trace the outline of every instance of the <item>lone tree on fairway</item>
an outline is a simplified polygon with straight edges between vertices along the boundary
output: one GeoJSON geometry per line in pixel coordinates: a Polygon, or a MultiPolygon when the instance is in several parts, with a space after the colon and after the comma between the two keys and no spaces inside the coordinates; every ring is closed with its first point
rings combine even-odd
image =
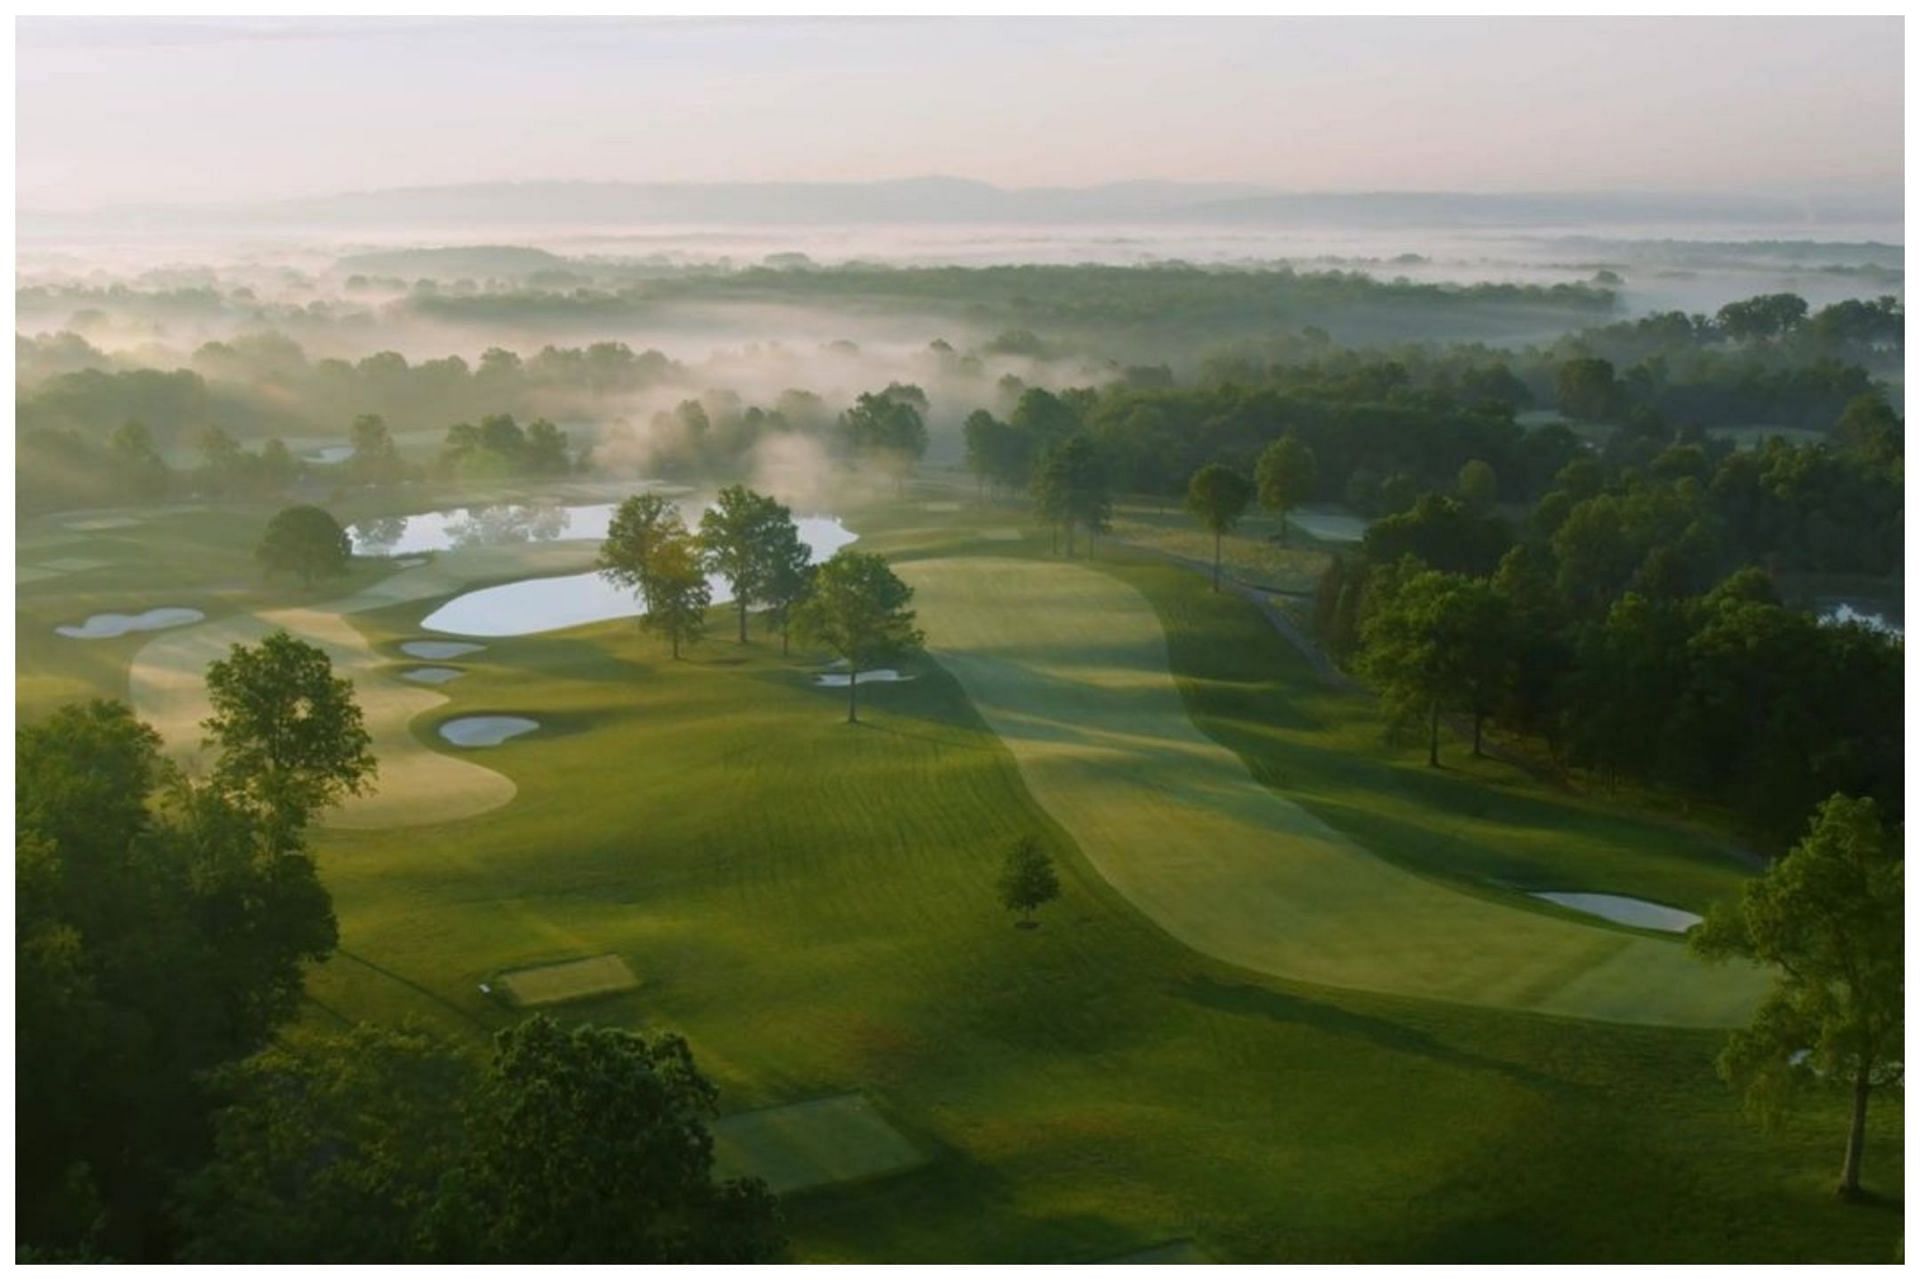
{"type": "Polygon", "coordinates": [[[255,555],[269,575],[280,570],[292,571],[301,577],[303,586],[311,588],[317,577],[345,575],[351,558],[351,542],[346,532],[329,512],[314,505],[299,505],[283,509],[270,520],[255,555]]]}
{"type": "Polygon", "coordinates": [[[648,607],[641,624],[644,630],[669,637],[673,659],[680,659],[682,645],[696,643],[705,631],[707,610],[711,602],[711,591],[695,539],[680,526],[676,513],[671,528],[653,549],[649,574],[648,607]]]}
{"type": "Polygon", "coordinates": [[[291,843],[320,810],[350,795],[364,794],[375,774],[376,764],[351,681],[335,676],[327,654],[279,630],[252,647],[232,645],[226,658],[211,663],[205,677],[213,712],[202,724],[208,745],[219,747],[219,758],[210,777],[213,785],[244,809],[261,815],[282,840],[291,843]]]}
{"type": "Polygon", "coordinates": [[[747,617],[750,604],[764,603],[774,555],[780,549],[782,532],[794,529],[790,510],[770,497],[752,491],[738,484],[721,489],[715,505],[701,514],[698,539],[706,568],[726,579],[733,591],[738,621],[738,643],[747,643],[747,617]]]}
{"type": "Polygon", "coordinates": [[[1244,476],[1221,464],[1215,463],[1198,469],[1190,479],[1186,501],[1188,509],[1214,537],[1214,552],[1212,574],[1212,590],[1219,591],[1222,536],[1238,524],[1253,496],[1253,486],[1244,476]]]}
{"type": "Polygon", "coordinates": [[[1869,1095],[1875,1087],[1902,1083],[1904,1050],[1903,862],[1871,799],[1835,795],[1821,805],[1801,842],[1762,877],[1745,886],[1737,903],[1720,903],[1688,937],[1691,948],[1708,959],[1745,958],[1773,967],[1775,982],[1749,1027],[1735,1032],[1718,1060],[1722,1076],[1744,1093],[1748,1108],[1767,1123],[1779,1118],[1802,1088],[1824,1086],[1851,1087],[1851,1120],[1838,1192],[1849,1199],[1858,1195],[1869,1095]]]}
{"type": "Polygon", "coordinates": [[[915,614],[908,606],[914,592],[894,574],[881,555],[843,549],[815,571],[813,589],[795,610],[794,622],[803,636],[818,643],[847,663],[849,679],[848,723],[857,722],[857,683],[859,673],[884,660],[896,659],[921,649],[925,636],[913,625],[915,614]]]}
{"type": "Polygon", "coordinates": [[[1311,446],[1290,433],[1268,445],[1256,464],[1255,480],[1261,505],[1278,513],[1282,546],[1286,545],[1288,537],[1287,513],[1294,507],[1311,497],[1317,484],[1317,462],[1311,446]]]}
{"type": "Polygon", "coordinates": [[[1023,924],[1031,924],[1035,909],[1059,897],[1060,886],[1056,871],[1051,860],[1033,837],[1027,836],[1018,840],[1007,855],[998,884],[1000,902],[1008,910],[1023,913],[1023,924]]]}

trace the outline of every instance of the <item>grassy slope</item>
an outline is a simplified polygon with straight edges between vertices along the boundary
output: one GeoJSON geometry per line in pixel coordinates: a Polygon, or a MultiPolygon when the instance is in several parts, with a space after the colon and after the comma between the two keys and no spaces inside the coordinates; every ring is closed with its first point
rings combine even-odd
{"type": "MultiPolygon", "coordinates": [[[[840,701],[762,640],[743,654],[721,639],[674,665],[625,624],[495,644],[412,730],[424,743],[441,717],[491,711],[535,714],[547,729],[484,754],[520,786],[512,805],[474,820],[415,830],[323,833],[321,861],[343,925],[342,953],[313,975],[315,1005],[348,1017],[418,1018],[476,1037],[514,1016],[477,994],[477,983],[501,968],[615,951],[642,977],[640,991],[572,1007],[578,1017],[686,1031],[731,1110],[860,1089],[934,1162],[897,1178],[792,1199],[786,1209],[802,1258],[1044,1260],[1105,1258],[1189,1236],[1213,1259],[1889,1259],[1900,1234],[1899,1214],[1841,1207],[1824,1194],[1839,1156],[1840,1109],[1827,1104],[1770,1137],[1746,1125],[1710,1069],[1716,1034],[1583,1023],[1354,994],[1331,995],[1241,973],[1172,944],[1105,886],[1028,797],[1011,758],[940,670],[863,695],[865,728],[839,724],[840,701]],[[1061,859],[1067,891],[1034,933],[1011,929],[990,894],[1005,841],[1038,831],[1061,859]]],[[[1234,631],[1206,641],[1211,621],[1172,578],[1138,582],[1164,613],[1197,610],[1171,637],[1174,666],[1202,725],[1321,806],[1398,782],[1405,763],[1380,751],[1363,716],[1302,723],[1324,695],[1234,631]]],[[[969,518],[849,512],[871,547],[899,556],[1016,550],[970,537],[969,518]]],[[[1449,774],[1448,825],[1472,803],[1526,806],[1539,797],[1449,774]]],[[[1869,1180],[1898,1188],[1899,1111],[1877,1111],[1869,1180]]],[[[1460,842],[1535,867],[1558,849],[1517,829],[1460,842]]],[[[424,602],[354,617],[377,647],[412,636],[424,602]]],[[[1651,833],[1637,867],[1691,885],[1701,868],[1651,833]]],[[[1398,842],[1399,857],[1444,861],[1454,841],[1447,827],[1398,842]]],[[[1412,832],[1424,805],[1395,795],[1382,809],[1412,832]]]]}
{"type": "MultiPolygon", "coordinates": [[[[1193,728],[1167,665],[1167,646],[1153,606],[1128,584],[1080,565],[966,557],[912,562],[905,568],[941,658],[1016,757],[1028,787],[1111,883],[1174,937],[1201,951],[1260,972],[1330,985],[1614,1020],[1687,1025],[1733,1025],[1745,1021],[1765,984],[1757,971],[1700,966],[1675,942],[1563,921],[1456,891],[1385,862],[1250,776],[1245,762],[1193,728]]],[[[1277,645],[1251,608],[1241,605],[1218,620],[1222,640],[1270,651],[1277,645]]],[[[1160,581],[1192,592],[1196,574],[1160,581]]]]}

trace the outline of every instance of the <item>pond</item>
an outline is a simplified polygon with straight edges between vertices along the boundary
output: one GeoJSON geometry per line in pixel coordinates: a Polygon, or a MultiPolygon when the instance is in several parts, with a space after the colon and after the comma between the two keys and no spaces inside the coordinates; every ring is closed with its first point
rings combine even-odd
{"type": "Polygon", "coordinates": [[[1537,892],[1531,895],[1560,905],[1626,925],[1674,933],[1683,933],[1702,920],[1699,915],[1676,908],[1620,895],[1588,893],[1537,892]]]}
{"type": "Polygon", "coordinates": [[[356,556],[409,556],[426,552],[521,543],[604,539],[616,504],[563,505],[552,503],[508,503],[374,519],[356,523],[348,530],[356,556]]]}
{"type": "MultiPolygon", "coordinates": [[[[636,617],[643,611],[633,592],[591,572],[568,575],[528,579],[464,593],[433,612],[421,624],[425,630],[457,635],[489,637],[529,635],[615,619],[636,617]]],[[[796,517],[799,533],[817,564],[858,538],[833,516],[796,517]]],[[[726,582],[717,575],[708,576],[714,605],[732,601],[726,582]]]]}
{"type": "Polygon", "coordinates": [[[300,458],[306,462],[329,465],[342,463],[352,457],[355,451],[353,445],[334,445],[319,448],[303,453],[300,458]]]}
{"type": "Polygon", "coordinates": [[[82,639],[96,639],[113,638],[135,632],[159,630],[193,624],[203,620],[205,615],[202,611],[183,607],[160,607],[137,614],[103,613],[89,616],[82,624],[56,626],[55,631],[63,637],[82,639]]]}

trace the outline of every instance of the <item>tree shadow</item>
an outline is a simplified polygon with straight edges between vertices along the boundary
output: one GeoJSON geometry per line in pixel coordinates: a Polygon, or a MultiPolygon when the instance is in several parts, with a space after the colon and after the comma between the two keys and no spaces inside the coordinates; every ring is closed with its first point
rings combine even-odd
{"type": "Polygon", "coordinates": [[[1232,985],[1197,975],[1168,986],[1168,994],[1207,1008],[1240,1016],[1261,1017],[1282,1024],[1304,1027],[1344,1038],[1361,1040],[1393,1052],[1413,1054],[1443,1065],[1494,1072],[1533,1089],[1563,1094],[1576,1090],[1574,1084],[1515,1063],[1456,1048],[1415,1027],[1247,983],[1232,985]]]}

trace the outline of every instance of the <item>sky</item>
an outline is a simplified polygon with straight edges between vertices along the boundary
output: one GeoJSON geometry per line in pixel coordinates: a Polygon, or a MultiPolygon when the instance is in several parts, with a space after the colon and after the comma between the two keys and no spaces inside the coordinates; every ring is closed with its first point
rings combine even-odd
{"type": "Polygon", "coordinates": [[[17,205],[53,211],[117,204],[246,202],[390,187],[534,179],[664,181],[853,180],[952,175],[1012,186],[1077,186],[1137,178],[1252,183],[1292,191],[1811,191],[1834,184],[1896,185],[1902,172],[1902,29],[1899,19],[331,19],[20,19],[17,28],[17,205]]]}

